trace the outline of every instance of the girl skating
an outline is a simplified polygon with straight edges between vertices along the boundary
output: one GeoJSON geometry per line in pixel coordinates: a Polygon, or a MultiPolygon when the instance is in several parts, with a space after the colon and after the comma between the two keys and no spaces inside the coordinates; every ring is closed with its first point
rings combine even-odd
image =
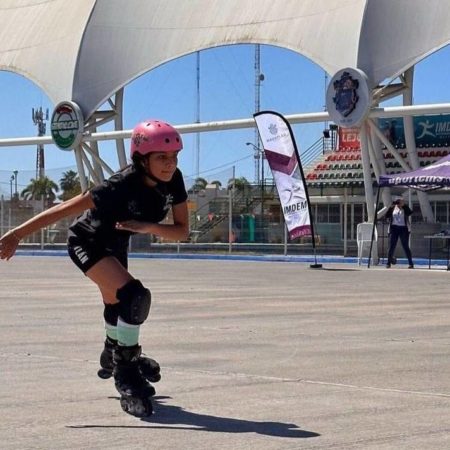
{"type": "Polygon", "coordinates": [[[181,172],[177,167],[177,156],[182,147],[180,134],[170,125],[160,120],[148,120],[137,125],[132,132],[130,156],[133,163],[92,189],[45,211],[5,234],[0,240],[0,258],[8,260],[13,256],[20,241],[30,234],[68,216],[78,216],[70,227],[68,237],[68,253],[79,269],[99,287],[104,305],[104,315],[106,334],[105,347],[102,353],[101,364],[113,374],[116,388],[121,396],[121,406],[126,412],[138,416],[146,416],[152,413],[151,397],[156,392],[149,381],[159,381],[159,365],[154,361],[144,358],[139,343],[140,327],[149,315],[151,303],[151,292],[128,272],[127,258],[129,238],[133,233],[147,233],[173,240],[185,240],[189,234],[187,196],[181,172]],[[173,224],[159,224],[172,210],[173,224]]]}

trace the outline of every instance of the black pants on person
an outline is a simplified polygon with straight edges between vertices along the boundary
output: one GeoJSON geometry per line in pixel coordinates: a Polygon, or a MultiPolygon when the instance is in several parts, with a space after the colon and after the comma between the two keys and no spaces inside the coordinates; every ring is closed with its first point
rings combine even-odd
{"type": "Polygon", "coordinates": [[[412,267],[413,263],[411,251],[409,247],[409,231],[407,226],[403,226],[391,225],[390,230],[390,244],[388,254],[388,264],[392,264],[393,257],[398,240],[400,237],[400,241],[409,262],[409,265],[412,267]]]}

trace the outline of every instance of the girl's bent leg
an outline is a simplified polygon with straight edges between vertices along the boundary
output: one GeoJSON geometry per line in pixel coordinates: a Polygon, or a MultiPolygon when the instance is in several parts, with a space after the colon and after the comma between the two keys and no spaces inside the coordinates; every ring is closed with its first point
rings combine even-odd
{"type": "Polygon", "coordinates": [[[110,338],[114,338],[112,331],[112,327],[115,327],[115,337],[119,344],[127,346],[138,345],[140,324],[134,323],[130,323],[121,316],[121,307],[113,308],[120,301],[117,297],[117,292],[132,282],[138,282],[131,275],[115,257],[104,257],[85,273],[99,288],[102,294],[105,305],[105,321],[112,326],[110,331],[110,338]],[[108,317],[113,314],[114,312],[114,317],[108,317]]]}
{"type": "Polygon", "coordinates": [[[117,290],[121,288],[134,279],[131,275],[115,257],[106,257],[102,259],[86,272],[86,275],[98,286],[102,293],[103,299],[105,303],[113,304],[118,302],[116,296],[117,290]]]}

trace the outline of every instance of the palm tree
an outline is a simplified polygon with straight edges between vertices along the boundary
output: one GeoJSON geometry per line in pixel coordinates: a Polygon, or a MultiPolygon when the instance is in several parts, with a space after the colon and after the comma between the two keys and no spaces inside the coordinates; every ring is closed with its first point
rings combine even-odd
{"type": "Polygon", "coordinates": [[[81,186],[78,174],[74,170],[69,170],[63,173],[62,177],[59,181],[60,186],[62,190],[62,194],[59,197],[60,200],[65,201],[76,196],[81,193],[81,186]]]}
{"type": "Polygon", "coordinates": [[[193,188],[191,188],[193,192],[197,192],[205,189],[208,183],[206,179],[199,177],[197,178],[196,178],[192,187],[193,188]]]}
{"type": "Polygon", "coordinates": [[[244,191],[250,187],[250,182],[244,177],[238,177],[240,178],[229,179],[228,182],[228,189],[229,189],[233,186],[233,182],[236,190],[240,191],[244,191]]]}
{"type": "Polygon", "coordinates": [[[32,179],[30,180],[30,184],[21,192],[21,196],[25,199],[39,200],[44,199],[47,201],[47,207],[57,198],[55,193],[59,191],[59,187],[54,181],[47,177],[42,177],[44,178],[32,179]]]}
{"type": "Polygon", "coordinates": [[[209,184],[214,185],[216,186],[216,188],[220,188],[222,187],[222,183],[218,180],[215,180],[213,181],[209,184]]]}

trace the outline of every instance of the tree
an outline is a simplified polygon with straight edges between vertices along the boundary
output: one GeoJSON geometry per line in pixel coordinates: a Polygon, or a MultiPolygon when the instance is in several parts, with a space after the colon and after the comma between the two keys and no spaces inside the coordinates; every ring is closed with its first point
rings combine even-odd
{"type": "Polygon", "coordinates": [[[222,187],[222,183],[218,180],[215,180],[213,181],[209,184],[214,185],[218,188],[221,188],[222,187]]]}
{"type": "Polygon", "coordinates": [[[78,174],[74,170],[70,170],[63,173],[63,175],[59,182],[62,192],[62,193],[58,198],[63,201],[70,199],[81,193],[81,186],[78,174]]]}
{"type": "Polygon", "coordinates": [[[196,178],[192,187],[193,188],[191,188],[193,192],[197,192],[205,189],[208,183],[206,179],[199,177],[197,178],[196,178]]]}
{"type": "Polygon", "coordinates": [[[36,179],[31,179],[29,185],[21,192],[21,196],[25,199],[40,200],[45,199],[48,205],[54,202],[56,198],[56,194],[59,190],[58,185],[54,181],[47,177],[36,179]]]}
{"type": "Polygon", "coordinates": [[[233,186],[233,182],[234,182],[234,186],[236,190],[240,191],[244,191],[250,187],[250,184],[248,180],[244,177],[238,177],[240,178],[229,179],[228,184],[228,189],[229,189],[233,186]]]}

